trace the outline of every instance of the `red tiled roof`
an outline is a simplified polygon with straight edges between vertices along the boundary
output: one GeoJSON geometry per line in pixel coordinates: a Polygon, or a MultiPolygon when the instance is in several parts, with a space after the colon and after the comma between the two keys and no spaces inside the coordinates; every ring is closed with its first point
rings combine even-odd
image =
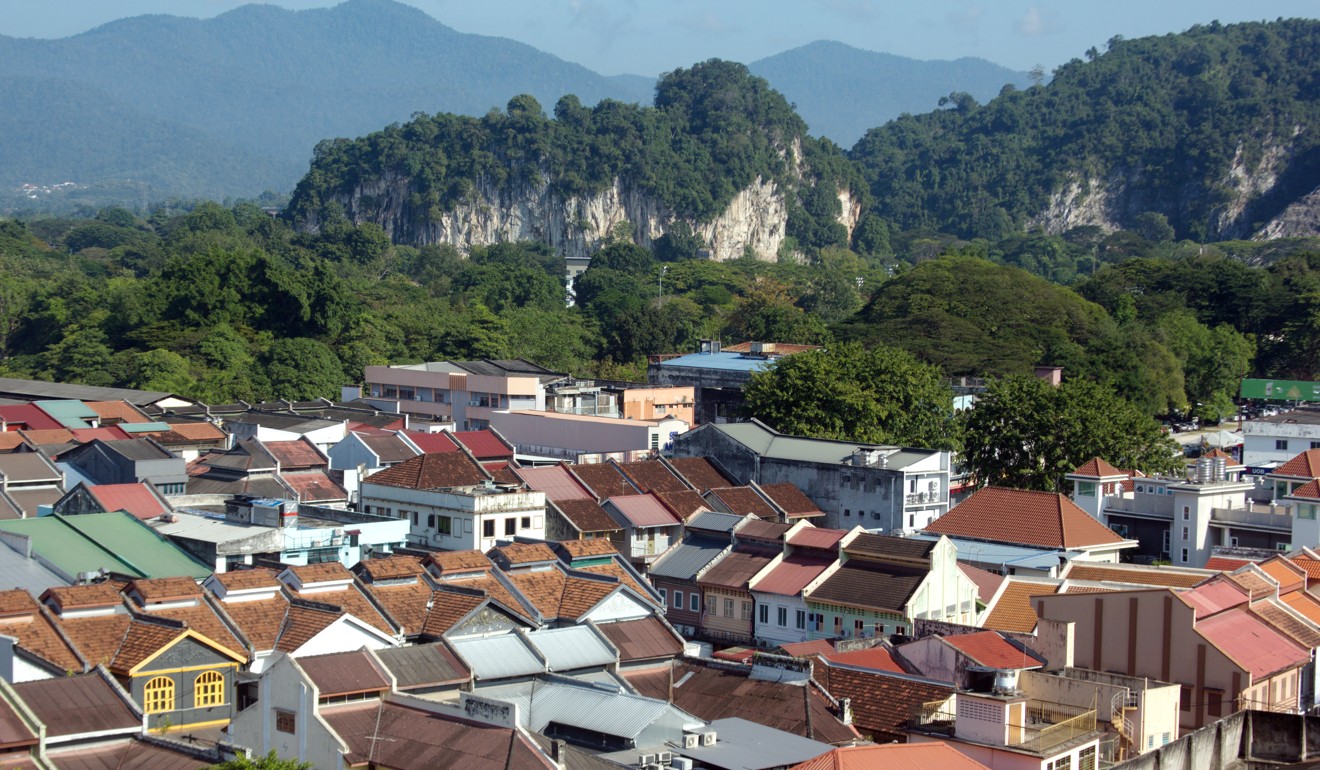
{"type": "Polygon", "coordinates": [[[996,487],[984,487],[926,527],[926,532],[998,542],[1066,549],[1120,543],[1124,540],[1061,494],[996,487]]]}
{"type": "Polygon", "coordinates": [[[17,638],[19,647],[65,671],[80,671],[84,667],[70,647],[56,630],[50,618],[27,591],[20,589],[0,591],[0,633],[17,638]]]}
{"type": "Polygon", "coordinates": [[[894,659],[890,651],[882,646],[878,646],[870,648],[845,652],[830,652],[824,655],[826,659],[834,663],[862,668],[903,674],[907,673],[894,659]]]}
{"type": "Polygon", "coordinates": [[[741,516],[750,513],[755,515],[759,518],[773,520],[779,515],[770,504],[765,501],[752,487],[726,487],[724,488],[712,488],[707,492],[708,497],[714,497],[727,511],[741,516]]]}
{"type": "Polygon", "coordinates": [[[84,401],[85,405],[98,415],[103,424],[111,420],[124,423],[145,423],[153,421],[131,404],[122,400],[116,401],[84,401]]]}
{"type": "Polygon", "coordinates": [[[816,527],[805,527],[790,536],[787,542],[791,545],[821,549],[835,549],[843,538],[848,534],[849,530],[832,529],[816,527]]]}
{"type": "Polygon", "coordinates": [[[168,423],[171,432],[178,435],[181,439],[192,441],[213,441],[225,439],[226,434],[219,427],[209,422],[182,422],[180,423],[168,423]]]}
{"type": "Polygon", "coordinates": [[[510,461],[502,460],[503,461],[482,462],[482,466],[492,477],[497,483],[508,484],[517,487],[523,486],[523,482],[515,473],[510,461]]]}
{"type": "Polygon", "coordinates": [[[466,550],[462,551],[447,551],[433,552],[424,557],[424,561],[432,563],[437,567],[440,574],[448,574],[480,570],[485,571],[490,569],[492,565],[488,558],[481,552],[476,550],[466,550]]]}
{"type": "Polygon", "coordinates": [[[1282,594],[1305,587],[1308,576],[1306,570],[1281,555],[1271,558],[1258,564],[1258,567],[1279,584],[1279,592],[1282,594]]]}
{"type": "Polygon", "coordinates": [[[635,495],[639,492],[613,464],[604,463],[602,464],[579,464],[571,467],[572,472],[595,493],[598,500],[603,500],[617,496],[635,495]]]}
{"type": "Polygon", "coordinates": [[[67,429],[62,428],[23,430],[20,433],[27,442],[35,446],[53,446],[76,443],[72,432],[67,429]]]}
{"type": "Polygon", "coordinates": [[[682,523],[655,495],[642,494],[610,497],[606,502],[617,510],[635,527],[661,527],[682,523]]]}
{"type": "Polygon", "coordinates": [[[1309,579],[1320,579],[1320,560],[1313,559],[1304,555],[1299,555],[1290,559],[1294,564],[1306,571],[1309,579]]]}
{"type": "Polygon", "coordinates": [[[490,478],[487,473],[464,453],[454,452],[439,454],[423,454],[373,474],[364,483],[379,484],[420,490],[477,485],[490,478]]]}
{"type": "Polygon", "coordinates": [[[674,492],[652,492],[672,512],[681,519],[686,520],[699,511],[711,510],[712,506],[697,492],[689,490],[674,492]]]}
{"type": "Polygon", "coordinates": [[[1216,571],[1231,571],[1254,562],[1248,560],[1231,558],[1219,556],[1212,556],[1206,561],[1205,569],[1216,571]]]}
{"type": "Polygon", "coordinates": [[[295,492],[299,501],[305,503],[340,501],[347,500],[348,494],[340,485],[335,482],[322,470],[309,470],[293,472],[281,472],[281,477],[295,492]]]}
{"type": "Polygon", "coordinates": [[[434,433],[418,431],[401,431],[425,454],[436,454],[458,452],[460,448],[457,443],[447,431],[443,431],[434,433]]]}
{"type": "Polygon", "coordinates": [[[168,506],[164,505],[153,489],[144,482],[130,484],[107,484],[87,486],[87,490],[97,501],[105,511],[125,510],[136,518],[144,520],[155,518],[170,510],[168,506]]]}
{"type": "Polygon", "coordinates": [[[214,574],[215,579],[229,591],[273,587],[279,587],[280,583],[276,576],[276,571],[268,568],[256,568],[254,569],[243,569],[214,574]]]}
{"type": "Polygon", "coordinates": [[[932,768],[943,770],[989,770],[986,766],[963,754],[946,743],[879,744],[837,748],[828,753],[794,766],[788,770],[871,770],[879,768],[886,770],[928,770],[932,768]]]}
{"type": "Polygon", "coordinates": [[[594,496],[561,464],[543,467],[514,469],[514,473],[531,489],[543,492],[549,501],[578,500],[595,500],[594,496]]]}
{"type": "Polygon", "coordinates": [[[633,483],[645,492],[678,492],[690,489],[687,485],[658,460],[644,460],[642,461],[618,463],[618,467],[633,483]]]}
{"type": "Polygon", "coordinates": [[[16,448],[25,443],[24,437],[20,432],[14,431],[0,432],[0,451],[8,451],[16,448]]]}
{"type": "Polygon", "coordinates": [[[836,652],[833,644],[827,640],[819,639],[807,641],[780,645],[778,649],[786,655],[794,657],[809,657],[813,655],[827,656],[836,652]]]}
{"type": "Polygon", "coordinates": [[[1320,449],[1309,449],[1300,453],[1282,465],[1274,469],[1269,475],[1311,479],[1320,478],[1320,449]]]}
{"type": "Polygon", "coordinates": [[[1309,652],[1290,640],[1244,610],[1232,610],[1196,622],[1196,630],[1228,657],[1249,672],[1256,681],[1278,672],[1304,665],[1309,659],[1309,652]]]}
{"type": "Polygon", "coordinates": [[[978,633],[953,635],[942,637],[943,642],[956,649],[981,666],[999,669],[1020,669],[1041,667],[1043,662],[1027,652],[1012,645],[1000,634],[994,631],[983,631],[978,633]]]}
{"type": "Polygon", "coordinates": [[[452,437],[464,446],[479,460],[509,459],[514,456],[514,451],[499,438],[494,432],[487,430],[465,431],[455,432],[452,437]]]}
{"type": "Polygon", "coordinates": [[[981,625],[988,629],[1026,633],[1032,633],[1036,626],[1038,617],[1031,602],[1031,597],[1056,594],[1059,586],[1051,583],[1038,583],[1014,580],[1005,585],[981,625]]]}
{"type": "Polygon", "coordinates": [[[836,561],[832,558],[793,555],[785,558],[768,573],[749,588],[754,591],[789,596],[798,596],[805,587],[823,573],[836,561]]]}
{"type": "Polygon", "coordinates": [[[623,529],[593,498],[585,499],[567,499],[549,502],[549,506],[557,510],[576,528],[581,532],[586,533],[610,532],[623,529]]]}
{"type": "Polygon", "coordinates": [[[109,427],[70,429],[74,439],[82,443],[88,443],[96,439],[104,441],[119,441],[134,438],[116,426],[109,427]]]}
{"type": "Polygon", "coordinates": [[[1320,480],[1312,480],[1298,487],[1286,496],[1288,497],[1301,498],[1305,499],[1320,500],[1320,480]]]}
{"type": "Polygon", "coordinates": [[[1118,565],[1075,560],[1070,563],[1060,577],[1070,580],[1125,583],[1141,585],[1191,588],[1210,577],[1201,571],[1184,572],[1158,566],[1118,565]]]}
{"type": "MultiPolygon", "coordinates": [[[[818,349],[822,346],[817,345],[777,342],[773,342],[775,352],[781,355],[788,355],[818,349]]],[[[744,342],[734,343],[722,346],[722,351],[733,353],[751,353],[752,342],[746,341],[744,342]]]]}
{"type": "Polygon", "coordinates": [[[506,562],[512,566],[533,563],[557,561],[557,557],[548,545],[544,543],[512,543],[507,545],[494,547],[492,550],[503,557],[506,562]]]}
{"type": "Polygon", "coordinates": [[[974,566],[959,562],[958,566],[967,577],[977,586],[978,598],[984,603],[988,604],[1004,579],[1002,575],[997,575],[988,571],[974,566]]]}
{"type": "Polygon", "coordinates": [[[784,535],[792,525],[762,520],[749,520],[737,529],[735,534],[739,540],[754,541],[762,541],[773,544],[781,542],[784,535]]]}
{"type": "Polygon", "coordinates": [[[819,507],[794,484],[785,482],[786,483],[761,484],[760,488],[777,506],[785,511],[788,516],[800,516],[820,513],[819,507]]]}
{"type": "Polygon", "coordinates": [[[390,555],[392,556],[370,558],[360,561],[355,568],[359,573],[365,573],[372,581],[395,580],[418,576],[425,571],[418,557],[409,555],[390,555]]]}
{"type": "Polygon", "coordinates": [[[607,538],[592,538],[590,539],[577,539],[560,541],[558,545],[574,559],[587,557],[606,556],[612,556],[619,553],[613,544],[607,538]]]}
{"type": "Polygon", "coordinates": [[[1082,476],[1096,478],[1127,477],[1126,473],[1116,468],[1101,458],[1096,457],[1074,470],[1071,475],[1082,476]]]}
{"type": "Polygon", "coordinates": [[[880,671],[859,671],[837,666],[822,666],[817,668],[816,678],[834,698],[850,698],[854,715],[854,726],[864,735],[879,741],[907,740],[903,729],[910,717],[911,709],[921,704],[948,699],[953,693],[953,687],[880,671]]]}
{"type": "Polygon", "coordinates": [[[722,474],[706,457],[695,458],[673,458],[668,461],[688,482],[700,492],[713,488],[729,487],[735,482],[722,474]]]}

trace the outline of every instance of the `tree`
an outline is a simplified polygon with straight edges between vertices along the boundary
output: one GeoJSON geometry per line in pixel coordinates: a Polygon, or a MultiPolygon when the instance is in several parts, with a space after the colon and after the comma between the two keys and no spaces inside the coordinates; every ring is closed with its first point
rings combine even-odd
{"type": "Polygon", "coordinates": [[[270,347],[262,358],[270,384],[270,392],[274,397],[292,400],[310,400],[320,397],[333,398],[339,395],[340,388],[346,381],[341,362],[326,344],[308,338],[288,338],[278,340],[270,347]]]}
{"type": "Polygon", "coordinates": [[[1120,468],[1135,469],[1148,473],[1175,473],[1181,462],[1181,454],[1156,421],[1103,386],[1085,379],[1070,379],[1057,388],[1040,379],[1027,376],[1014,376],[992,381],[973,409],[964,413],[962,436],[964,461],[978,484],[1062,492],[1065,475],[1096,456],[1120,468]]]}
{"type": "Polygon", "coordinates": [[[745,387],[746,413],[787,434],[879,444],[894,444],[951,449],[957,444],[952,414],[952,394],[937,368],[920,362],[913,355],[895,348],[881,347],[868,350],[854,343],[794,354],[779,359],[769,368],[754,374],[745,387]]]}
{"type": "Polygon", "coordinates": [[[290,759],[281,759],[273,750],[264,756],[255,759],[245,756],[239,756],[234,759],[210,766],[209,770],[310,770],[312,764],[290,759]]]}
{"type": "Polygon", "coordinates": [[[808,314],[795,304],[795,298],[786,285],[772,279],[758,278],[741,299],[728,324],[728,332],[732,336],[741,340],[815,344],[825,341],[830,335],[819,318],[808,314]]]}

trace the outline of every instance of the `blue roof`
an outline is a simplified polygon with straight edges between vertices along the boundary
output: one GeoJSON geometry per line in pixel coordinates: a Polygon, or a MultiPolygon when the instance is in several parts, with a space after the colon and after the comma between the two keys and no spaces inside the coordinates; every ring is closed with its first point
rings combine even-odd
{"type": "Polygon", "coordinates": [[[663,361],[658,365],[666,367],[686,367],[751,372],[757,371],[767,368],[775,362],[770,359],[744,356],[743,354],[722,352],[720,353],[694,353],[663,361]]]}
{"type": "MultiPolygon", "coordinates": [[[[1004,565],[1041,570],[1059,567],[1063,561],[1069,561],[1077,556],[1080,552],[1045,548],[1036,548],[949,537],[949,541],[956,547],[959,561],[1004,565]]],[[[913,539],[928,540],[938,540],[938,535],[922,533],[908,536],[913,539]]]]}

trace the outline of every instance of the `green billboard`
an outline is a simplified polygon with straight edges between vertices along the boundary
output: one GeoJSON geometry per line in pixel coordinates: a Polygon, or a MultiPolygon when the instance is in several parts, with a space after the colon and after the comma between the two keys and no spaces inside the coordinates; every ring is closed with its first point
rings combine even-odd
{"type": "Polygon", "coordinates": [[[1275,379],[1243,379],[1241,386],[1240,397],[1255,399],[1296,401],[1320,401],[1320,382],[1279,380],[1275,379]]]}

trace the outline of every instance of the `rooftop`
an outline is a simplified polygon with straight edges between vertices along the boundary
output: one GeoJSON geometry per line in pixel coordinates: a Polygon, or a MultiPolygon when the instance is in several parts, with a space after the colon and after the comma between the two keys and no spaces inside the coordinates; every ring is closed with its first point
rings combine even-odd
{"type": "Polygon", "coordinates": [[[939,454],[936,450],[864,444],[793,436],[780,433],[753,419],[749,422],[702,425],[698,430],[717,430],[762,456],[779,459],[837,465],[851,465],[854,455],[860,450],[876,450],[886,453],[886,469],[900,470],[939,454]]]}
{"type": "Polygon", "coordinates": [[[926,532],[998,542],[1065,549],[1120,545],[1125,541],[1062,494],[985,486],[927,526],[926,532]]]}
{"type": "Polygon", "coordinates": [[[167,539],[129,514],[121,512],[108,512],[67,517],[58,515],[0,522],[0,531],[31,537],[31,549],[66,574],[75,575],[80,572],[94,572],[103,568],[110,573],[131,578],[176,576],[183,575],[199,579],[211,574],[212,570],[190,556],[167,539]]]}

